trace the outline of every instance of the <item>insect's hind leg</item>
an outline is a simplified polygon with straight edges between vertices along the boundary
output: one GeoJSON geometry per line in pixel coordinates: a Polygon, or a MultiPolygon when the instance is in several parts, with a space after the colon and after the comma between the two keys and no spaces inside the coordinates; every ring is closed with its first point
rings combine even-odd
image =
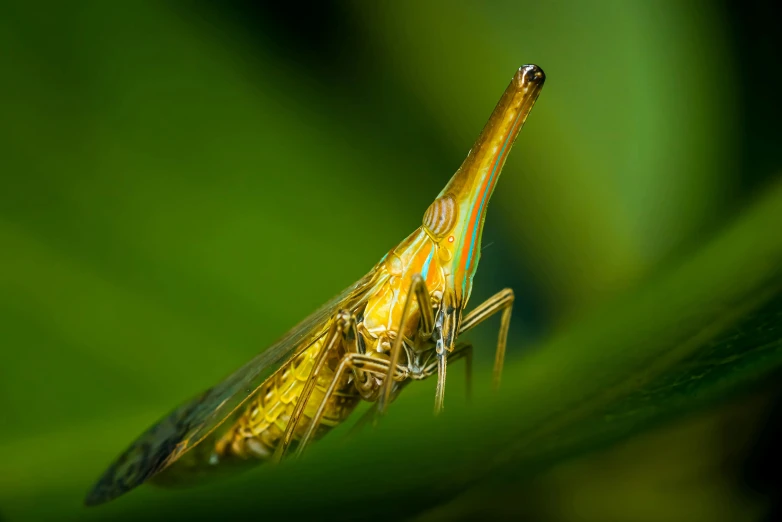
{"type": "Polygon", "coordinates": [[[504,360],[513,304],[515,297],[512,289],[507,288],[502,290],[482,303],[470,313],[465,316],[460,327],[459,335],[465,333],[498,312],[502,312],[493,373],[493,382],[495,389],[499,387],[504,360]]]}
{"type": "MultiPolygon", "coordinates": [[[[383,376],[387,374],[387,369],[389,366],[389,361],[373,358],[366,355],[355,353],[347,353],[342,359],[329,386],[321,400],[320,404],[298,446],[296,450],[296,457],[300,456],[312,438],[321,420],[328,402],[334,393],[339,383],[347,371],[352,371],[356,374],[362,373],[378,376],[383,376]]],[[[407,378],[407,371],[403,368],[399,367],[392,374],[398,381],[407,378]]]]}
{"type": "Polygon", "coordinates": [[[293,438],[306,406],[314,389],[321,371],[330,354],[341,345],[345,346],[348,352],[358,352],[358,347],[355,333],[356,329],[356,318],[350,313],[343,310],[336,315],[325,337],[322,348],[313,366],[312,372],[307,379],[286,427],[284,434],[273,455],[272,460],[279,461],[285,454],[293,438]]]}

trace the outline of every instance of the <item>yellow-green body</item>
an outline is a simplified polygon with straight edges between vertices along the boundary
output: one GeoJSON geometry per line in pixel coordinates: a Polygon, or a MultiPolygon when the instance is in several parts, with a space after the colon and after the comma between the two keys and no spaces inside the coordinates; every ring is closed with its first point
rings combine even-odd
{"type": "Polygon", "coordinates": [[[87,498],[88,505],[107,501],[148,480],[169,483],[235,469],[235,465],[279,458],[298,439],[302,450],[308,442],[345,420],[361,400],[376,402],[381,413],[403,383],[437,374],[436,412],[442,408],[447,361],[466,355],[455,344],[457,336],[497,312],[503,311],[494,369],[496,384],[502,364],[514,292],[507,288],[463,317],[480,256],[481,236],[488,203],[508,154],[543,85],[544,76],[539,67],[532,65],[518,69],[464,163],[424,214],[422,225],[382,258],[367,275],[301,323],[286,336],[216,386],[179,407],[140,436],[106,471],[87,498]]]}
{"type": "MultiPolygon", "coordinates": [[[[283,365],[258,388],[242,409],[190,452],[163,471],[155,480],[160,483],[176,483],[195,474],[205,474],[220,464],[232,465],[238,460],[269,460],[280,442],[324,344],[324,339],[320,338],[283,365]]],[[[425,280],[433,298],[431,305],[437,307],[445,289],[446,271],[444,266],[453,256],[447,246],[442,248],[423,225],[384,257],[369,273],[371,280],[369,297],[351,312],[364,318],[357,326],[366,355],[388,361],[391,344],[398,334],[403,305],[408,296],[411,267],[427,267],[425,280]]],[[[376,400],[381,380],[371,376],[362,384],[349,376],[341,377],[336,392],[327,403],[325,412],[318,425],[317,437],[346,420],[361,400],[376,400]]],[[[345,354],[344,348],[330,352],[294,433],[294,441],[299,440],[309,427],[317,407],[334,378],[337,365],[345,354]]],[[[410,377],[424,378],[424,363],[433,359],[432,342],[420,344],[416,336],[418,309],[412,311],[403,333],[408,347],[417,346],[422,373],[410,377]]]]}

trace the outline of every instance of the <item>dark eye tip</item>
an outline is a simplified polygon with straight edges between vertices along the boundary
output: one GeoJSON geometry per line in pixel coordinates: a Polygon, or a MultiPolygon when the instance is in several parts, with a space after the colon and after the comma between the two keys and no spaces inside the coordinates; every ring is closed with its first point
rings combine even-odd
{"type": "Polygon", "coordinates": [[[535,65],[526,65],[521,67],[519,71],[523,79],[524,83],[529,84],[542,84],[545,80],[545,74],[539,66],[535,65]]]}

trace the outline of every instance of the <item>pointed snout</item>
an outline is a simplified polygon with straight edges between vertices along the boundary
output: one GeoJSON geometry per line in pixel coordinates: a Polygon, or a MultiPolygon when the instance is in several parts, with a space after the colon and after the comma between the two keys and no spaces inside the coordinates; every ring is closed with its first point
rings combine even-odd
{"type": "Polygon", "coordinates": [[[441,198],[452,197],[456,204],[458,217],[451,233],[454,241],[453,272],[455,278],[464,282],[459,297],[466,299],[469,295],[472,278],[478,265],[483,224],[488,203],[509,153],[540,93],[546,77],[542,69],[536,65],[524,65],[517,70],[464,162],[441,194],[441,198]]]}
{"type": "Polygon", "coordinates": [[[513,79],[516,81],[520,88],[529,88],[534,85],[538,88],[545,82],[546,77],[544,71],[538,66],[533,64],[521,66],[516,73],[513,79]]]}

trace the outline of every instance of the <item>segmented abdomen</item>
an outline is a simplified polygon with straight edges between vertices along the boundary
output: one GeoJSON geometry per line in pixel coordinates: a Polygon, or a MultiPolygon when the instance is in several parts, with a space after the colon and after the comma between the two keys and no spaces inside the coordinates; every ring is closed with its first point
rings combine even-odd
{"type": "MultiPolygon", "coordinates": [[[[284,365],[262,385],[258,389],[243,407],[208,437],[155,477],[153,481],[161,485],[183,485],[219,475],[221,471],[230,472],[238,466],[242,467],[270,458],[281,440],[296,405],[322,348],[322,338],[284,365]]],[[[342,379],[327,405],[323,417],[315,434],[316,439],[346,419],[360,401],[360,396],[346,374],[342,379]]],[[[335,371],[344,351],[336,348],[331,354],[322,369],[292,439],[296,442],[303,436],[334,377],[335,371]]]]}
{"type": "MultiPolygon", "coordinates": [[[[253,457],[264,459],[270,457],[281,440],[322,347],[323,340],[320,340],[281,368],[261,386],[231,429],[215,443],[215,450],[218,456],[233,455],[244,458],[253,457]]],[[[355,388],[350,384],[346,374],[328,402],[315,437],[321,436],[331,428],[343,422],[358,404],[360,397],[355,388]]],[[[340,350],[334,350],[321,371],[309,400],[294,433],[294,441],[303,436],[334,377],[334,372],[344,352],[340,350]]]]}

